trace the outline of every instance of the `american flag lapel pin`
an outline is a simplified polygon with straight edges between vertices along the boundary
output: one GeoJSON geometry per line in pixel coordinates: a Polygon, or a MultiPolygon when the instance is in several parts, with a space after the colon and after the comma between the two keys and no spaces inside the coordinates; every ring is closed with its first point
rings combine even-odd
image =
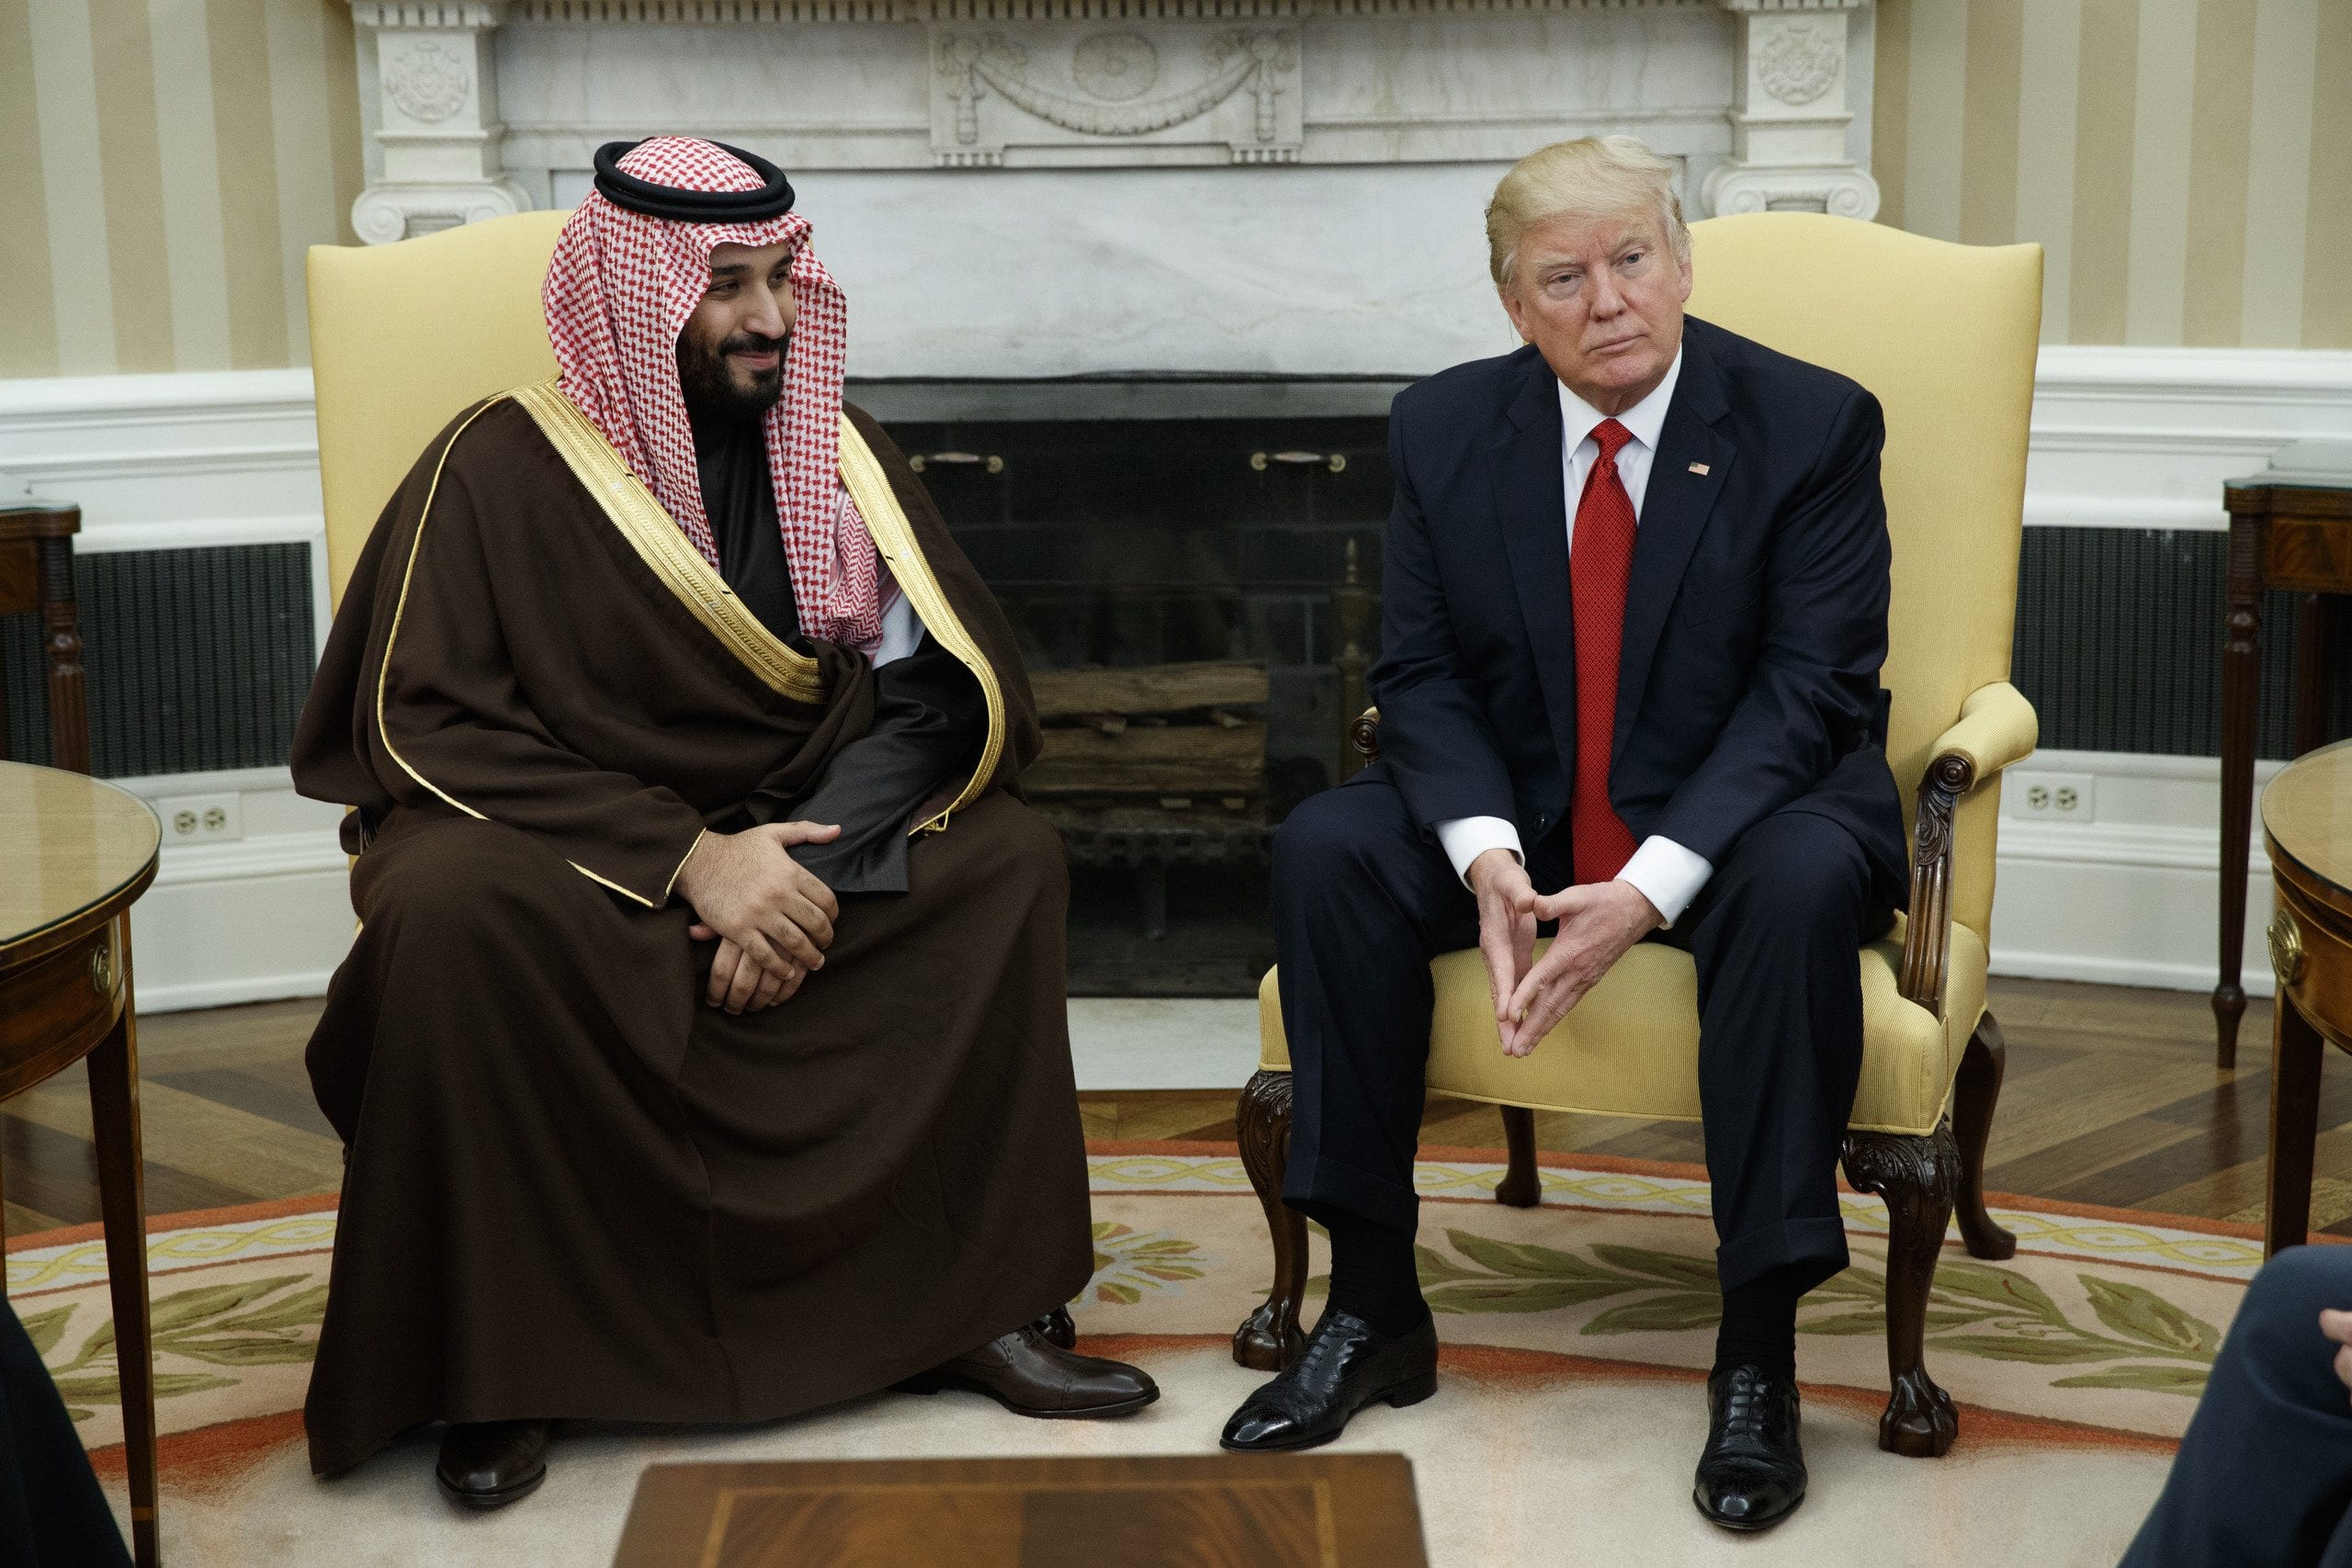
{"type": "Polygon", "coordinates": [[[1710,465],[1701,462],[1693,462],[1689,465],[1689,473],[1703,477],[1710,473],[1710,465]]]}

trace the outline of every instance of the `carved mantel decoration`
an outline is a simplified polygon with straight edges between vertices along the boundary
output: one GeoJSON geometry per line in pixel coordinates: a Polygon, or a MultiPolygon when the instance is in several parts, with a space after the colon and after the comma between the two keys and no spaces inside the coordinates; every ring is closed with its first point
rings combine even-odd
{"type": "Polygon", "coordinates": [[[1867,168],[1871,0],[347,0],[357,28],[369,178],[354,209],[354,227],[371,243],[555,201],[600,140],[669,129],[727,138],[801,171],[1502,164],[1550,139],[1629,130],[1682,163],[1692,214],[1793,207],[1870,218],[1879,199],[1867,168]]]}
{"type": "Polygon", "coordinates": [[[1298,30],[1294,27],[1237,28],[1227,22],[1158,24],[1152,38],[1132,30],[1082,32],[1049,24],[978,32],[941,28],[933,33],[937,69],[932,83],[933,149],[939,167],[1000,166],[1010,145],[1085,151],[1122,163],[1143,163],[1170,149],[1185,155],[1207,146],[1238,164],[1296,162],[1301,144],[1298,30]]]}
{"type": "Polygon", "coordinates": [[[500,0],[352,0],[354,20],[362,32],[362,89],[372,73],[377,89],[366,121],[373,135],[368,184],[353,206],[353,229],[368,243],[378,243],[531,208],[531,200],[501,166],[491,35],[503,18],[500,0]],[[366,69],[371,43],[375,71],[366,69]]]}
{"type": "Polygon", "coordinates": [[[1849,156],[1847,88],[1849,12],[1863,9],[1863,0],[1719,0],[1740,21],[1739,70],[1730,119],[1734,130],[1733,159],[1709,175],[1703,194],[1705,208],[1717,214],[1785,209],[1819,210],[1866,220],[1875,215],[1880,200],[1875,181],[1849,156]]]}

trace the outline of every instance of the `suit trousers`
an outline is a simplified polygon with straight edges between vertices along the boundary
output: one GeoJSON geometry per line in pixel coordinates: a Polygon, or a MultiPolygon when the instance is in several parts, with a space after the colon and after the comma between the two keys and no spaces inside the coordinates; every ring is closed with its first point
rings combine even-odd
{"type": "Polygon", "coordinates": [[[2339,1347],[2321,1334],[2317,1319],[2322,1308],[2352,1309],[2352,1248],[2321,1246],[2290,1248],[2274,1257],[2256,1276],[2228,1333],[2163,1491],[2122,1561],[2121,1568],[2198,1568],[2224,1563],[2245,1568],[2352,1568],[2352,1397],[2332,1366],[2339,1347]]]}
{"type": "MultiPolygon", "coordinates": [[[[1675,926],[1650,935],[1692,953],[1701,1014],[1700,1089],[1722,1287],[1727,1291],[1786,1268],[1805,1289],[1845,1268],[1848,1258],[1836,1181],[1837,1164],[1859,1079],[1863,1039],[1858,948],[1888,929],[1893,913],[1872,901],[1863,850],[1844,826],[1797,805],[1763,818],[1740,840],[1675,926]]],[[[1434,996],[1430,959],[1477,942],[1476,903],[1436,842],[1412,821],[1400,795],[1376,763],[1348,784],[1305,801],[1278,830],[1272,886],[1282,1009],[1294,1073],[1294,1121],[1283,1196],[1293,1208],[1323,1222],[1340,1213],[1411,1232],[1419,1206],[1412,1186],[1434,996]]],[[[1540,893],[1564,886],[1570,860],[1560,834],[1530,852],[1529,873],[1540,893]]]]}

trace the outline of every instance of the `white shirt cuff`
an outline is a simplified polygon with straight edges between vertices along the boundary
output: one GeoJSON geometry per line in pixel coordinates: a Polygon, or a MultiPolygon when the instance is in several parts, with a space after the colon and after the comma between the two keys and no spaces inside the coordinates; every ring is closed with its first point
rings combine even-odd
{"type": "Polygon", "coordinates": [[[1672,927],[1713,874],[1710,862],[1669,839],[1655,835],[1645,840],[1615,878],[1627,883],[1643,894],[1658,911],[1666,926],[1672,927]]]}
{"type": "Polygon", "coordinates": [[[1514,824],[1507,819],[1491,817],[1472,817],[1438,822],[1433,827],[1442,848],[1458,876],[1468,886],[1468,870],[1483,852],[1495,848],[1506,849],[1523,864],[1521,840],[1514,824]]]}

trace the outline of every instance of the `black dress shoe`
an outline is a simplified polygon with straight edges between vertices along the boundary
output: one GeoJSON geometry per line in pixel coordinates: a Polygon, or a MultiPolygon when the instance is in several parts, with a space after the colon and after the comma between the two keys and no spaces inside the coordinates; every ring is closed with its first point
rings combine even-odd
{"type": "Polygon", "coordinates": [[[1077,1334],[1073,1320],[1067,1307],[1058,1307],[1036,1321],[1034,1326],[1046,1342],[1063,1350],[1076,1350],[1077,1334]]]}
{"type": "Polygon", "coordinates": [[[509,1421],[450,1425],[444,1435],[435,1474],[444,1495],[463,1506],[484,1509],[501,1507],[532,1493],[544,1481],[550,1427],[547,1421],[509,1421]]]}
{"type": "Polygon", "coordinates": [[[1400,1337],[1385,1339],[1363,1320],[1345,1311],[1327,1309],[1295,1363],[1250,1396],[1229,1420],[1220,1439],[1222,1448],[1237,1451],[1272,1451],[1316,1447],[1337,1438],[1358,1409],[1379,1401],[1399,1408],[1428,1399],[1436,1390],[1438,1342],[1432,1320],[1400,1337]]]}
{"type": "Polygon", "coordinates": [[[947,1388],[965,1388],[986,1393],[1017,1415],[1046,1418],[1087,1418],[1125,1415],[1153,1403],[1159,1395],[1154,1380],[1138,1369],[1118,1361],[1076,1354],[1048,1342],[1034,1324],[1000,1337],[968,1353],[893,1386],[900,1392],[928,1395],[947,1388]]]}
{"type": "Polygon", "coordinates": [[[1804,1498],[1808,1477],[1800,1443],[1800,1397],[1794,1380],[1746,1363],[1712,1374],[1709,1379],[1710,1430],[1695,1475],[1693,1500],[1700,1512],[1713,1523],[1734,1530],[1753,1531],[1768,1529],[1795,1510],[1804,1498]]]}

